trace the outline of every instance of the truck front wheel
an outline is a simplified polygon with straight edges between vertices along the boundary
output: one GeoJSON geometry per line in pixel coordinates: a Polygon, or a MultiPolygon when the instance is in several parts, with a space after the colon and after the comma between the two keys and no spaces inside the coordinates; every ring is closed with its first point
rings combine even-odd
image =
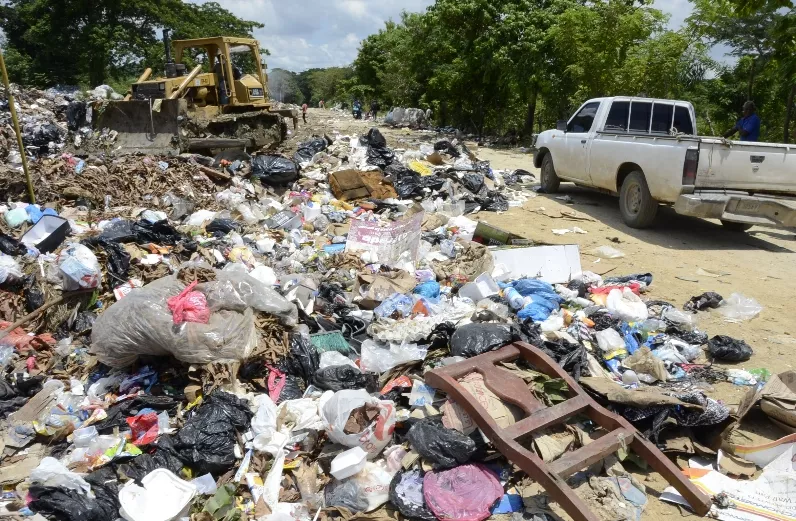
{"type": "Polygon", "coordinates": [[[620,195],[620,208],[624,223],[632,228],[645,228],[652,224],[658,210],[658,203],[652,198],[645,178],[642,172],[638,171],[634,171],[628,175],[621,186],[620,195]]]}
{"type": "Polygon", "coordinates": [[[541,170],[541,188],[543,192],[549,194],[556,193],[558,190],[561,182],[555,171],[552,157],[549,151],[543,158],[541,170]]]}

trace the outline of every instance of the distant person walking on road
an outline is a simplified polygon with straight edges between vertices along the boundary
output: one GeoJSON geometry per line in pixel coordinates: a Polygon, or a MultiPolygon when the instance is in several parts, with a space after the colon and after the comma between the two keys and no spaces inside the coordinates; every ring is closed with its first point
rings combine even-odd
{"type": "Polygon", "coordinates": [[[740,134],[740,141],[746,141],[755,142],[759,141],[761,121],[759,117],[756,113],[756,107],[753,101],[747,101],[743,107],[743,117],[739,119],[735,126],[724,134],[723,138],[729,138],[737,132],[740,134]]]}
{"type": "Polygon", "coordinates": [[[374,99],[371,103],[370,107],[371,111],[371,115],[374,121],[377,119],[377,114],[380,108],[379,103],[375,100],[374,99]]]}
{"type": "Polygon", "coordinates": [[[319,108],[323,109],[325,108],[325,104],[324,100],[320,100],[319,104],[319,108]]]}
{"type": "Polygon", "coordinates": [[[303,121],[306,125],[307,121],[307,115],[308,107],[307,103],[304,103],[302,106],[302,111],[303,121]]]}

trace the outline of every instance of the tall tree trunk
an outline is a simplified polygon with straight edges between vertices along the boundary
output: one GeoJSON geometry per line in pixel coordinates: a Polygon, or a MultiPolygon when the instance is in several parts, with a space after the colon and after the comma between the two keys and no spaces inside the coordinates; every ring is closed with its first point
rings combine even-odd
{"type": "Polygon", "coordinates": [[[522,137],[529,138],[532,136],[534,124],[536,108],[537,105],[538,93],[535,88],[531,93],[528,102],[524,128],[524,136],[522,137]]]}
{"type": "Polygon", "coordinates": [[[790,132],[791,116],[793,112],[794,99],[796,96],[796,83],[791,88],[788,96],[785,113],[784,134],[783,139],[783,143],[790,143],[790,132]]]}

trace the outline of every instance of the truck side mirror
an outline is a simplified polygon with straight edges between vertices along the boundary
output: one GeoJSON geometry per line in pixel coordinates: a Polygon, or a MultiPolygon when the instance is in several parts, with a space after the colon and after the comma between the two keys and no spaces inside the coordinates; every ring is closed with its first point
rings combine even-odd
{"type": "Polygon", "coordinates": [[[565,132],[567,131],[567,121],[565,120],[558,120],[556,124],[556,129],[560,131],[565,132]]]}

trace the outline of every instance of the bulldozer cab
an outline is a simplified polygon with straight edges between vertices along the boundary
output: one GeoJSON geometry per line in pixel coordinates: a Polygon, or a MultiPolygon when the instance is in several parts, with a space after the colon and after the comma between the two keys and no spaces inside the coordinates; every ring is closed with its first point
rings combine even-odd
{"type": "MultiPolygon", "coordinates": [[[[188,53],[203,67],[199,85],[210,87],[202,100],[208,105],[221,107],[223,112],[233,111],[235,107],[245,110],[268,108],[267,97],[267,77],[264,71],[258,42],[252,39],[228,37],[216,37],[199,39],[174,41],[175,59],[177,65],[181,64],[188,53]]],[[[191,97],[190,86],[185,95],[191,97]]]]}

